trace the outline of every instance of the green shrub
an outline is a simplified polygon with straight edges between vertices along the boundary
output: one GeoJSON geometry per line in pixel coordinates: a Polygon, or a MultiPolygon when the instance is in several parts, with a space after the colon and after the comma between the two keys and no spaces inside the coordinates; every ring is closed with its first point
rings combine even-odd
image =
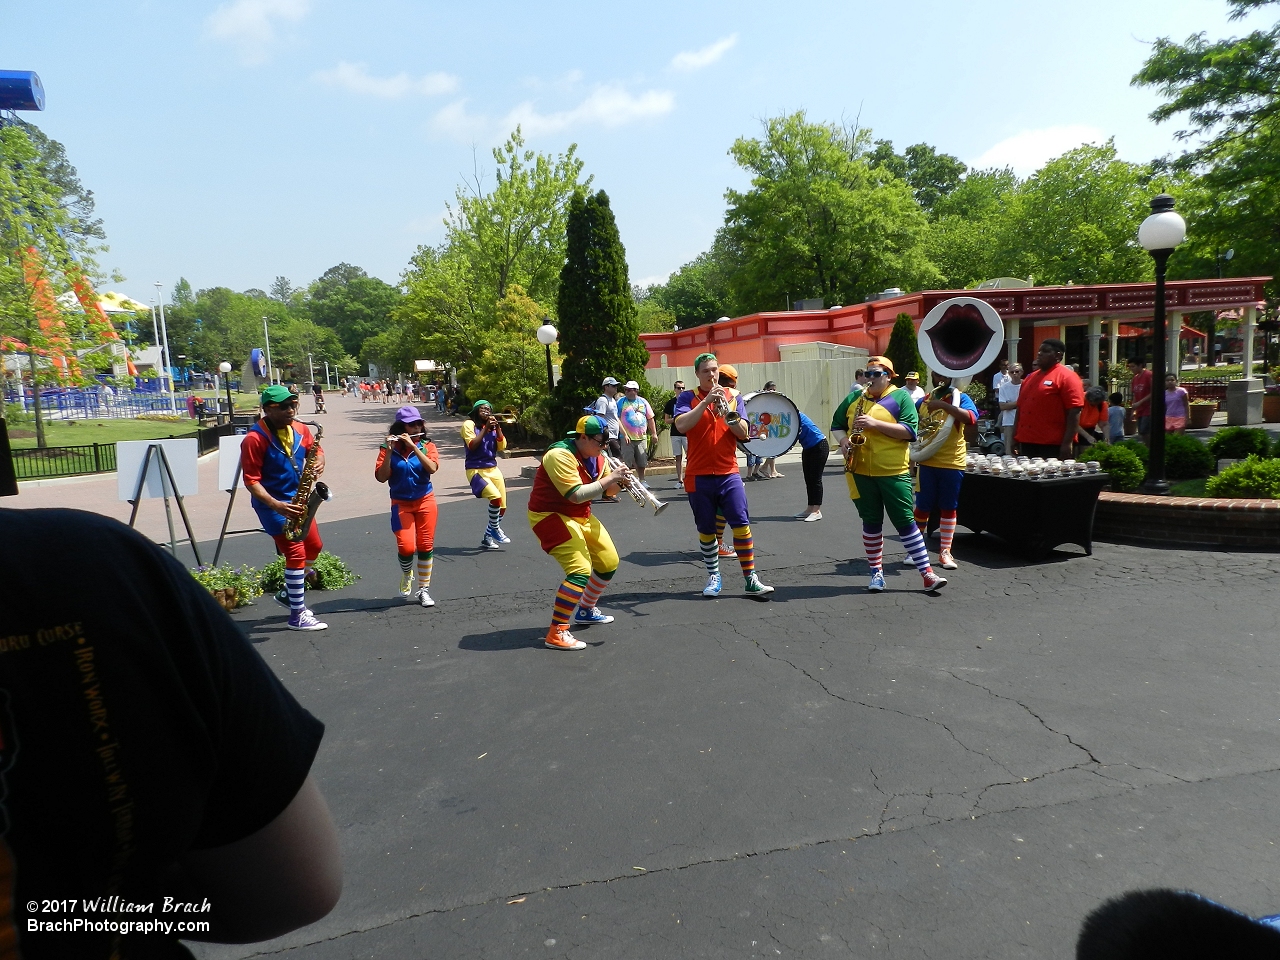
{"type": "MultiPolygon", "coordinates": [[[[308,587],[321,590],[336,590],[354,583],[361,577],[356,574],[339,558],[327,551],[322,551],[316,558],[312,566],[315,572],[314,580],[308,583],[308,587]]],[[[278,555],[273,561],[263,568],[261,576],[261,585],[263,592],[276,593],[285,588],[284,577],[284,558],[278,555]]]]}
{"type": "Polygon", "coordinates": [[[1132,438],[1122,441],[1114,446],[1129,450],[1137,457],[1144,467],[1148,466],[1149,460],[1149,448],[1139,440],[1132,438]]]}
{"type": "Polygon", "coordinates": [[[258,572],[252,567],[248,565],[233,567],[228,562],[217,566],[203,565],[190,571],[195,580],[208,590],[219,590],[229,588],[235,590],[236,606],[244,606],[263,593],[258,572]]]}
{"type": "Polygon", "coordinates": [[[1142,462],[1134,452],[1123,445],[1108,446],[1099,444],[1092,448],[1093,456],[1100,464],[1102,470],[1110,475],[1112,490],[1119,492],[1132,492],[1141,484],[1146,474],[1146,469],[1142,462]]]}
{"type": "Polygon", "coordinates": [[[1197,438],[1179,434],[1168,434],[1165,439],[1165,470],[1167,478],[1171,480],[1180,480],[1207,477],[1213,472],[1216,464],[1215,458],[1206,445],[1197,438]]]}
{"type": "Polygon", "coordinates": [[[1211,497],[1271,499],[1280,499],[1280,459],[1262,459],[1256,456],[1251,456],[1245,460],[1230,467],[1217,476],[1209,479],[1206,484],[1206,493],[1211,497]]]}
{"type": "Polygon", "coordinates": [[[1269,434],[1263,429],[1238,426],[1232,426],[1220,430],[1212,436],[1208,442],[1208,449],[1216,459],[1232,459],[1243,460],[1252,455],[1265,458],[1272,454],[1269,434]]]}

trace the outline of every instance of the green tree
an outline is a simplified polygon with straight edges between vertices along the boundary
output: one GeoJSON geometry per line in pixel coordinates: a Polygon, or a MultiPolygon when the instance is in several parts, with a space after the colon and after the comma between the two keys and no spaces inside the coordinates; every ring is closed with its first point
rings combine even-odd
{"type": "Polygon", "coordinates": [[[749,191],[728,190],[724,234],[742,258],[730,281],[736,313],[779,308],[787,298],[822,297],[827,304],[858,303],[868,295],[891,285],[919,289],[931,285],[939,275],[923,251],[927,221],[908,184],[882,166],[871,166],[865,155],[870,135],[865,131],[848,132],[837,126],[810,122],[802,111],[765,121],[762,139],[737,139],[730,151],[737,164],[753,176],[749,191]]]}
{"type": "MultiPolygon", "coordinates": [[[[1133,79],[1133,85],[1155,87],[1166,99],[1150,116],[1159,124],[1184,114],[1186,127],[1177,134],[1194,145],[1172,161],[1175,170],[1196,173],[1208,202],[1188,204],[1189,250],[1179,250],[1170,263],[1171,275],[1216,275],[1220,254],[1231,248],[1237,252],[1228,266],[1234,275],[1280,275],[1280,21],[1267,30],[1255,30],[1242,37],[1209,42],[1204,33],[1194,34],[1181,44],[1164,37],[1156,41],[1150,57],[1133,79]]],[[[1228,0],[1231,19],[1239,19],[1253,10],[1274,5],[1278,0],[1228,0]]],[[[1280,295],[1280,288],[1274,280],[1266,288],[1273,306],[1280,295]]]]}
{"type": "Polygon", "coordinates": [[[875,142],[875,148],[868,154],[868,161],[872,167],[882,167],[895,177],[905,181],[911,188],[915,199],[926,212],[932,213],[938,202],[959,186],[967,171],[967,166],[954,156],[940,153],[933,146],[923,143],[912,145],[900,156],[895,153],[891,141],[883,140],[875,142]]]}
{"type": "Polygon", "coordinates": [[[676,328],[684,329],[712,322],[732,311],[729,279],[735,267],[727,238],[720,232],[711,249],[680,268],[663,284],[654,286],[651,291],[651,299],[662,309],[674,315],[676,328]]]}
{"type": "Polygon", "coordinates": [[[970,171],[952,191],[939,198],[933,209],[934,217],[926,241],[927,255],[940,271],[943,285],[950,288],[966,288],[985,280],[1008,274],[1016,268],[1004,254],[1004,245],[1012,234],[1010,206],[1021,184],[1010,168],[970,171]]]}
{"type": "Polygon", "coordinates": [[[632,296],[636,307],[638,327],[641,333],[669,332],[676,329],[676,315],[665,307],[654,297],[654,287],[642,288],[638,286],[632,286],[632,296]]]}
{"type": "Polygon", "coordinates": [[[346,353],[359,355],[364,340],[385,330],[402,298],[402,291],[378,278],[368,276],[362,268],[342,263],[328,269],[307,290],[306,309],[314,323],[334,329],[346,353]]]}
{"type": "Polygon", "coordinates": [[[583,162],[575,157],[576,145],[570,145],[566,152],[554,158],[525,148],[519,126],[502,146],[493,150],[497,180],[492,192],[484,193],[478,175],[474,184],[456,190],[456,205],[449,208],[448,219],[449,241],[469,260],[478,298],[493,305],[505,297],[510,284],[519,284],[533,300],[553,300],[560,270],[564,262],[565,225],[570,197],[590,187],[591,177],[580,183],[583,162]]]}
{"type": "Polygon", "coordinates": [[[622,380],[642,380],[649,353],[639,340],[635,305],[632,299],[625,254],[607,195],[601,191],[584,197],[576,193],[571,202],[567,226],[567,258],[560,276],[558,307],[562,377],[556,388],[557,409],[552,419],[555,426],[567,426],[577,419],[583,406],[598,395],[600,383],[606,375],[622,380]]]}
{"type": "Polygon", "coordinates": [[[891,361],[900,381],[909,372],[919,372],[922,383],[928,383],[928,378],[925,372],[927,367],[918,350],[915,325],[909,314],[901,313],[896,317],[884,355],[891,361]]]}
{"type": "Polygon", "coordinates": [[[999,242],[998,261],[1005,276],[1034,277],[1037,284],[1138,282],[1153,276],[1152,260],[1136,243],[1137,229],[1149,212],[1153,174],[1148,166],[1119,161],[1112,139],[1101,145],[1082,145],[1050,161],[1026,181],[1012,198],[999,242]]]}
{"type": "Polygon", "coordinates": [[[496,325],[480,353],[459,375],[466,395],[490,398],[503,407],[512,406],[523,413],[547,397],[544,348],[536,340],[535,332],[546,315],[545,308],[528,296],[518,284],[510,284],[505,295],[496,305],[496,325]]]}
{"type": "Polygon", "coordinates": [[[180,277],[173,289],[171,295],[171,300],[175,306],[189,306],[195,303],[195,296],[192,288],[190,284],[184,277],[180,277]]]}

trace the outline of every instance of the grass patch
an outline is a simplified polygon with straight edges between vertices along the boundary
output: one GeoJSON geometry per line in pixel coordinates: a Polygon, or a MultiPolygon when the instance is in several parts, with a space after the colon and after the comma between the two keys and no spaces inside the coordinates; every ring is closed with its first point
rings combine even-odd
{"type": "Polygon", "coordinates": [[[1205,490],[1207,478],[1197,478],[1171,483],[1170,494],[1174,496],[1202,498],[1208,496],[1205,490]]]}
{"type": "MultiPolygon", "coordinates": [[[[94,443],[109,444],[121,441],[158,439],[194,436],[197,428],[195,421],[167,422],[124,419],[57,421],[45,424],[45,435],[49,446],[85,445],[94,443]]],[[[11,446],[15,448],[36,448],[35,423],[11,424],[9,433],[11,446]]]]}

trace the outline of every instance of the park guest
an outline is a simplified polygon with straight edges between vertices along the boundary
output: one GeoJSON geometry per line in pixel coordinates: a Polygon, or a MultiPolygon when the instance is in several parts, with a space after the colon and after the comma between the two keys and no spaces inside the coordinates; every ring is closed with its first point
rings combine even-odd
{"type": "MultiPolygon", "coordinates": [[[[0,553],[0,634],[11,642],[0,662],[0,769],[3,773],[3,863],[6,882],[6,957],[190,957],[178,939],[244,944],[271,939],[320,919],[334,907],[341,893],[341,859],[336,829],[311,771],[325,727],[296,701],[205,587],[164,550],[114,519],[74,509],[0,510],[0,528],[24,548],[0,553]],[[93,919],[74,905],[55,918],[18,907],[48,897],[53,890],[104,901],[114,894],[124,903],[209,903],[208,912],[173,918],[210,922],[208,931],[134,933],[29,931],[28,920],[93,919]],[[47,573],[58,568],[69,542],[95,559],[94,591],[67,590],[47,573]]],[[[163,914],[113,919],[163,919],[163,914]]]]}
{"type": "Polygon", "coordinates": [[[1132,397],[1132,411],[1136,414],[1138,434],[1143,443],[1149,443],[1151,424],[1151,398],[1153,386],[1153,375],[1146,367],[1145,361],[1140,359],[1131,359],[1126,363],[1132,375],[1131,393],[1132,397]]]}
{"type": "Polygon", "coordinates": [[[1000,384],[997,393],[997,402],[999,410],[999,421],[1006,453],[1012,453],[1014,444],[1014,428],[1016,417],[1017,401],[1023,378],[1023,368],[1018,362],[1007,367],[1007,374],[1000,384]]]}
{"type": "Polygon", "coordinates": [[[683,380],[676,380],[673,386],[675,392],[673,396],[664,406],[664,423],[669,427],[671,447],[675,461],[675,481],[678,485],[683,483],[683,457],[686,447],[686,440],[679,432],[675,425],[675,404],[678,397],[684,390],[684,384],[683,380]]]}
{"type": "Polygon", "coordinates": [[[1126,410],[1123,405],[1123,395],[1117,391],[1109,395],[1108,422],[1108,443],[1116,443],[1124,441],[1124,423],[1126,415],[1126,410]]]}
{"type": "Polygon", "coordinates": [[[1165,381],[1165,433],[1184,433],[1189,416],[1189,395],[1187,390],[1179,385],[1177,377],[1173,374],[1167,374],[1165,381]]]}
{"type": "Polygon", "coordinates": [[[1105,391],[1101,386],[1092,386],[1084,393],[1084,405],[1081,410],[1077,435],[1078,451],[1082,452],[1095,443],[1104,442],[1109,420],[1109,411],[1105,391]]]}
{"type": "Polygon", "coordinates": [[[644,477],[648,462],[648,447],[651,440],[656,445],[657,433],[654,412],[648,401],[639,395],[639,383],[630,379],[624,386],[624,397],[617,402],[617,406],[622,452],[622,462],[635,473],[636,478],[646,487],[644,477]]]}
{"type": "Polygon", "coordinates": [[[906,374],[904,380],[904,388],[909,394],[913,403],[917,403],[927,395],[919,383],[919,373],[912,371],[906,374]]]}

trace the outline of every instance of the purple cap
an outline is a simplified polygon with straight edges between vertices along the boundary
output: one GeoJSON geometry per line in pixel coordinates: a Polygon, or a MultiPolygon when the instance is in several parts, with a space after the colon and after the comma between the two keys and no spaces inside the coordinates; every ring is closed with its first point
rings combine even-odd
{"type": "Polygon", "coordinates": [[[396,421],[404,423],[410,423],[424,420],[417,407],[413,405],[406,405],[399,408],[396,413],[396,421]]]}

